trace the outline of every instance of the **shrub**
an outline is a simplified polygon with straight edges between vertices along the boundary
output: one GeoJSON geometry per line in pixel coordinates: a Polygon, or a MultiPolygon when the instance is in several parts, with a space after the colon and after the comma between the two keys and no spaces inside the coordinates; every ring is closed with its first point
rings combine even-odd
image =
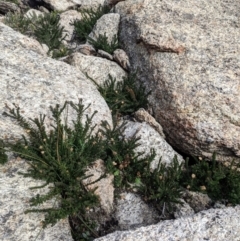
{"type": "Polygon", "coordinates": [[[173,207],[173,203],[182,203],[180,200],[183,189],[181,186],[179,181],[181,176],[182,171],[183,163],[179,163],[176,156],[175,156],[172,163],[168,167],[160,161],[157,168],[153,170],[150,167],[150,162],[144,170],[140,175],[140,184],[138,188],[140,193],[140,194],[144,196],[144,200],[148,202],[154,203],[155,207],[157,207],[159,211],[162,211],[163,216],[166,208],[167,212],[171,212],[173,207]]]}
{"type": "Polygon", "coordinates": [[[99,6],[97,10],[96,11],[92,9],[85,9],[81,10],[82,18],[81,20],[77,20],[77,19],[69,24],[74,26],[74,34],[72,39],[75,40],[79,41],[81,43],[86,41],[88,35],[89,35],[97,21],[101,16],[109,12],[110,11],[109,7],[105,6],[99,6]]]}
{"type": "Polygon", "coordinates": [[[147,155],[146,157],[142,157],[143,153],[135,153],[135,149],[139,146],[138,142],[140,138],[138,138],[134,135],[132,138],[126,139],[123,133],[125,129],[126,124],[124,122],[120,125],[115,124],[113,128],[114,129],[110,129],[107,123],[103,121],[103,127],[100,131],[105,138],[105,156],[102,157],[105,163],[106,168],[108,173],[114,174],[114,186],[122,188],[129,188],[133,183],[137,182],[139,177],[139,173],[142,173],[145,168],[147,164],[151,162],[155,156],[155,154],[147,155]]]}
{"type": "Polygon", "coordinates": [[[31,34],[33,30],[32,20],[28,18],[25,18],[24,15],[23,15],[19,13],[11,13],[9,12],[6,16],[4,20],[4,23],[12,28],[17,31],[18,31],[23,34],[31,34]]]}
{"type": "Polygon", "coordinates": [[[124,81],[118,82],[109,75],[109,79],[104,82],[103,86],[98,85],[94,80],[87,75],[87,77],[91,79],[98,87],[99,91],[107,103],[114,116],[127,115],[131,114],[136,111],[140,108],[146,108],[148,103],[147,97],[149,96],[150,92],[146,93],[146,89],[142,84],[138,85],[136,83],[136,74],[131,74],[127,77],[123,78],[124,81]]]}
{"type": "Polygon", "coordinates": [[[66,35],[64,35],[64,27],[60,27],[60,15],[56,12],[52,12],[50,13],[46,13],[42,16],[37,17],[37,16],[34,12],[31,18],[24,17],[24,15],[18,13],[12,14],[13,13],[8,13],[5,20],[5,23],[14,29],[22,33],[35,38],[41,43],[47,45],[49,49],[48,54],[52,52],[52,56],[55,58],[64,56],[70,53],[70,50],[61,42],[65,39],[66,35]]]}
{"type": "Polygon", "coordinates": [[[91,121],[94,115],[88,117],[85,126],[81,122],[82,116],[85,109],[81,103],[75,105],[71,102],[65,102],[62,108],[57,104],[55,108],[50,107],[54,123],[50,132],[47,133],[44,122],[46,117],[42,115],[38,118],[29,121],[21,116],[19,106],[14,109],[9,108],[9,113],[4,114],[16,120],[21,127],[26,130],[27,136],[24,136],[14,144],[9,143],[5,144],[7,148],[26,160],[30,166],[26,173],[21,173],[22,175],[45,181],[45,185],[33,188],[41,188],[51,183],[53,186],[47,194],[43,195],[38,195],[30,200],[31,206],[36,206],[55,197],[60,201],[59,207],[54,207],[46,209],[30,209],[25,212],[46,212],[45,220],[43,222],[43,228],[50,224],[54,224],[59,220],[80,211],[80,217],[83,221],[82,225],[84,226],[86,222],[94,226],[94,222],[86,218],[86,209],[98,205],[98,198],[94,193],[95,190],[90,191],[81,183],[86,177],[85,172],[86,168],[100,156],[102,151],[102,142],[98,135],[91,135],[95,127],[90,127],[91,121]],[[73,123],[73,129],[70,129],[67,123],[62,123],[61,118],[64,110],[71,107],[77,114],[77,119],[73,123]]]}
{"type": "Polygon", "coordinates": [[[180,180],[183,186],[188,188],[193,191],[197,191],[207,193],[211,199],[215,201],[220,200],[224,200],[233,204],[237,204],[240,203],[240,174],[238,169],[240,165],[233,160],[229,167],[225,166],[220,162],[216,162],[216,153],[214,153],[211,160],[203,159],[205,160],[200,160],[194,157],[194,164],[190,165],[188,160],[186,160],[185,167],[185,171],[183,172],[180,180]]]}
{"type": "Polygon", "coordinates": [[[108,37],[107,39],[106,33],[103,35],[100,34],[96,40],[93,39],[89,37],[87,37],[89,43],[97,50],[101,49],[109,53],[109,54],[113,54],[114,51],[119,47],[118,38],[116,35],[114,37],[110,44],[108,41],[108,37]]]}
{"type": "Polygon", "coordinates": [[[59,14],[55,12],[50,12],[52,13],[45,13],[44,16],[37,17],[37,21],[34,21],[33,24],[35,26],[33,34],[40,43],[42,43],[46,44],[49,48],[49,52],[55,49],[57,49],[62,45],[62,41],[66,38],[66,35],[63,35],[64,31],[64,27],[60,27],[60,16],[59,14]]]}

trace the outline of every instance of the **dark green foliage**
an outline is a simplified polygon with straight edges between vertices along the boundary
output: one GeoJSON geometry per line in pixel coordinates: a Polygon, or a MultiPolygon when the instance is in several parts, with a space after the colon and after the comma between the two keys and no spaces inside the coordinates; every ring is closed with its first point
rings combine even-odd
{"type": "MultiPolygon", "coordinates": [[[[131,114],[136,111],[140,108],[146,108],[148,103],[147,98],[150,92],[147,93],[145,88],[141,83],[138,87],[135,80],[137,75],[131,74],[120,82],[116,82],[116,79],[113,79],[110,75],[108,80],[106,80],[103,86],[97,85],[99,91],[104,98],[112,112],[113,115],[127,115],[131,114]]],[[[88,76],[96,85],[97,83],[88,76]]]]}
{"type": "Polygon", "coordinates": [[[2,164],[6,163],[8,159],[6,154],[5,151],[4,147],[4,143],[1,139],[0,141],[0,164],[2,164]]]}
{"type": "Polygon", "coordinates": [[[108,41],[108,39],[105,32],[104,35],[102,35],[100,34],[96,40],[93,39],[89,37],[87,37],[89,43],[97,50],[101,49],[102,50],[109,53],[109,54],[113,54],[114,51],[119,47],[118,38],[116,35],[114,37],[111,42],[110,44],[108,41]]]}
{"type": "Polygon", "coordinates": [[[103,124],[102,135],[106,138],[104,146],[105,146],[105,156],[101,157],[105,161],[105,165],[108,173],[112,173],[114,176],[114,183],[116,187],[129,187],[129,185],[138,181],[140,173],[142,173],[149,162],[150,163],[152,161],[155,155],[153,152],[152,155],[147,155],[146,157],[142,157],[142,153],[135,154],[134,149],[140,145],[138,143],[139,139],[135,136],[129,139],[125,139],[123,134],[125,127],[125,122],[118,126],[114,125],[113,129],[110,129],[108,124],[105,121],[103,124]]]}
{"type": "Polygon", "coordinates": [[[75,20],[71,23],[69,24],[74,26],[74,37],[73,39],[78,41],[81,43],[86,41],[88,35],[89,35],[97,21],[101,16],[109,12],[110,11],[109,7],[105,6],[99,6],[97,10],[96,11],[92,9],[85,9],[81,10],[82,18],[81,20],[75,20]]]}
{"type": "Polygon", "coordinates": [[[187,159],[185,166],[185,170],[182,174],[181,181],[182,185],[186,187],[189,185],[191,191],[198,191],[209,194],[207,195],[215,201],[218,200],[226,200],[232,204],[236,204],[240,203],[240,174],[237,170],[240,165],[233,161],[229,167],[224,166],[221,162],[216,162],[216,154],[214,153],[211,161],[207,160],[201,160],[194,158],[196,163],[190,166],[187,159]]]}
{"type": "Polygon", "coordinates": [[[150,165],[152,163],[149,163],[145,171],[141,175],[141,184],[138,188],[140,192],[144,197],[145,200],[149,202],[153,202],[159,210],[165,207],[170,211],[172,211],[172,203],[180,203],[179,199],[181,196],[182,188],[179,182],[181,176],[182,168],[183,164],[179,164],[176,156],[175,156],[172,163],[168,166],[160,162],[158,166],[155,170],[151,170],[150,165]]]}
{"type": "Polygon", "coordinates": [[[51,13],[46,13],[42,16],[38,17],[36,23],[34,23],[35,28],[33,33],[37,40],[41,43],[42,43],[46,44],[49,48],[49,52],[55,49],[57,49],[62,45],[62,41],[65,39],[66,35],[64,37],[64,27],[60,27],[60,16],[57,12],[53,12],[51,13]]]}
{"type": "Polygon", "coordinates": [[[10,12],[5,16],[4,23],[7,25],[23,34],[28,34],[32,33],[32,28],[33,28],[32,24],[32,20],[28,18],[24,17],[24,15],[19,13],[10,13],[10,12]]]}
{"type": "MultiPolygon", "coordinates": [[[[62,108],[58,105],[54,108],[51,107],[52,116],[55,124],[52,125],[52,129],[49,134],[46,131],[44,121],[46,117],[42,115],[38,118],[28,121],[20,115],[20,108],[12,109],[9,108],[9,113],[4,114],[16,120],[20,126],[26,130],[27,137],[23,136],[22,139],[13,144],[8,143],[7,145],[12,151],[28,161],[30,167],[26,173],[21,174],[27,177],[44,180],[46,184],[52,184],[52,187],[46,195],[38,195],[30,200],[32,206],[38,205],[54,197],[58,198],[60,203],[59,207],[54,207],[47,209],[31,209],[26,212],[43,212],[47,213],[43,225],[44,227],[49,224],[54,224],[60,219],[80,212],[81,218],[85,220],[86,208],[90,208],[98,204],[98,197],[94,194],[94,190],[88,191],[81,181],[86,178],[85,171],[87,166],[91,165],[98,157],[102,155],[102,141],[98,136],[92,135],[94,127],[89,127],[93,116],[88,117],[85,126],[80,122],[85,109],[81,103],[75,105],[71,102],[66,102],[62,108]],[[75,109],[78,118],[73,123],[73,128],[71,129],[66,122],[62,123],[61,117],[64,110],[70,108],[75,109]]],[[[44,186],[34,188],[40,188],[44,186]]]]}
{"type": "Polygon", "coordinates": [[[52,57],[55,58],[62,57],[68,55],[71,51],[61,42],[65,39],[66,35],[64,35],[64,27],[61,27],[60,22],[60,18],[59,14],[55,12],[46,13],[42,16],[37,16],[34,12],[31,18],[24,17],[24,15],[18,13],[14,14],[10,13],[6,15],[5,23],[14,29],[24,34],[35,37],[40,43],[47,45],[49,49],[48,54],[52,53],[52,57]]]}

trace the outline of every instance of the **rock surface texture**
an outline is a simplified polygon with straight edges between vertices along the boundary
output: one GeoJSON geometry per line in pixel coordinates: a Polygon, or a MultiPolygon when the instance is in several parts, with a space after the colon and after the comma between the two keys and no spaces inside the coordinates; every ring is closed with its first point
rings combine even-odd
{"type": "Polygon", "coordinates": [[[151,164],[151,168],[154,169],[158,168],[159,161],[168,165],[171,163],[175,154],[180,164],[183,160],[183,158],[176,152],[172,149],[172,148],[158,132],[147,123],[145,122],[141,123],[137,122],[127,121],[126,128],[124,132],[124,135],[126,139],[132,138],[135,135],[141,139],[138,142],[140,145],[135,149],[136,153],[144,153],[144,155],[150,155],[152,147],[154,149],[156,153],[156,157],[154,159],[151,164]]]}
{"type": "MultiPolygon", "coordinates": [[[[93,123],[100,125],[102,120],[107,120],[111,126],[112,120],[110,111],[105,101],[101,96],[94,84],[81,72],[77,70],[73,67],[67,64],[44,56],[45,54],[42,50],[41,45],[35,40],[28,38],[0,23],[0,47],[3,51],[1,52],[0,59],[1,76],[0,83],[2,91],[0,98],[0,108],[1,112],[6,111],[5,104],[12,107],[12,103],[19,105],[25,113],[25,117],[32,118],[38,117],[40,113],[50,115],[49,106],[58,104],[62,105],[65,100],[72,101],[77,103],[80,98],[85,106],[91,104],[85,113],[91,116],[96,109],[99,112],[94,116],[93,123]],[[37,52],[41,53],[42,55],[38,54],[37,52]]],[[[22,134],[22,129],[14,123],[10,121],[6,122],[6,117],[0,115],[0,137],[10,139],[14,136],[22,134]]],[[[69,115],[70,119],[74,117],[69,115]]]]}
{"type": "Polygon", "coordinates": [[[120,38],[129,57],[133,70],[139,69],[138,76],[152,92],[150,100],[156,120],[162,125],[168,141],[172,146],[192,154],[210,157],[215,150],[219,155],[219,160],[227,160],[240,157],[240,97],[239,93],[240,87],[239,77],[240,73],[240,24],[239,1],[211,1],[204,0],[196,1],[192,0],[182,1],[172,0],[168,1],[150,0],[129,0],[119,3],[115,6],[116,12],[121,14],[120,38]]]}
{"type": "Polygon", "coordinates": [[[116,232],[101,238],[94,240],[99,241],[153,241],[200,241],[207,240],[214,241],[239,240],[240,234],[239,221],[240,223],[240,206],[234,208],[216,209],[212,209],[198,213],[193,216],[185,217],[174,220],[169,220],[153,225],[146,227],[139,228],[133,231],[116,232]]]}
{"type": "MultiPolygon", "coordinates": [[[[1,184],[0,193],[0,240],[5,241],[33,241],[37,240],[52,241],[73,241],[67,219],[58,222],[55,226],[42,229],[41,222],[44,218],[44,214],[40,213],[29,213],[25,214],[24,211],[32,208],[29,203],[29,199],[38,194],[43,195],[49,190],[47,188],[41,189],[28,189],[32,187],[43,185],[44,182],[31,179],[33,178],[26,178],[18,174],[18,172],[26,172],[26,169],[29,167],[27,163],[19,158],[10,157],[9,162],[3,166],[0,164],[0,186],[1,184]]],[[[54,203],[54,199],[53,202],[45,203],[41,208],[50,208],[54,203]]]]}
{"type": "MultiPolygon", "coordinates": [[[[76,103],[81,99],[84,106],[91,104],[85,113],[90,116],[97,110],[92,123],[99,126],[104,119],[112,126],[112,116],[109,108],[90,77],[99,85],[103,84],[110,74],[118,81],[137,69],[138,80],[144,83],[148,90],[151,90],[149,110],[154,117],[142,108],[131,115],[122,118],[128,122],[124,133],[126,139],[136,135],[141,137],[136,152],[150,153],[151,148],[155,149],[156,157],[151,167],[156,168],[160,158],[163,163],[170,164],[175,154],[180,162],[184,160],[173,148],[195,155],[211,156],[214,150],[218,153],[221,160],[228,160],[233,157],[240,158],[240,115],[239,111],[240,41],[240,1],[218,0],[212,2],[205,0],[89,0],[19,0],[22,4],[27,1],[34,8],[41,2],[39,8],[42,12],[54,10],[63,11],[60,15],[61,25],[66,29],[68,36],[65,42],[71,47],[70,40],[74,30],[69,24],[74,18],[82,19],[81,15],[76,9],[87,8],[108,4],[112,7],[117,4],[110,13],[101,17],[90,34],[94,39],[101,34],[105,34],[110,41],[120,30],[121,48],[110,54],[100,49],[96,50],[88,43],[74,46],[73,54],[55,60],[47,56],[47,48],[34,39],[27,37],[0,23],[0,139],[13,140],[23,134],[23,130],[14,122],[1,114],[6,110],[5,104],[11,107],[13,102],[20,107],[25,117],[35,118],[42,114],[47,114],[46,124],[50,127],[49,106],[61,105],[67,100],[76,103]]],[[[99,195],[100,207],[88,209],[89,218],[93,217],[99,228],[103,227],[102,234],[117,230],[135,229],[126,231],[119,231],[94,240],[101,241],[215,241],[240,241],[240,205],[235,207],[226,207],[219,202],[213,206],[219,208],[204,210],[214,205],[207,195],[187,191],[181,196],[185,206],[177,208],[173,214],[176,219],[158,222],[164,218],[164,205],[162,215],[135,193],[135,188],[124,193],[117,189],[119,196],[114,196],[113,175],[108,175],[97,183],[93,182],[106,172],[103,161],[99,160],[87,168],[88,179],[84,181],[89,190],[98,187],[95,192],[99,195]]],[[[67,220],[60,221],[55,226],[42,229],[41,221],[44,216],[40,213],[23,213],[29,206],[29,199],[38,194],[44,194],[49,188],[29,190],[33,186],[40,186],[42,182],[20,176],[18,172],[25,172],[28,167],[27,162],[18,157],[14,157],[9,154],[9,162],[0,167],[0,240],[7,241],[59,241],[72,241],[71,231],[67,220]]],[[[55,199],[44,204],[45,208],[58,203],[55,199]]],[[[72,112],[68,112],[69,122],[76,117],[72,112]]]]}

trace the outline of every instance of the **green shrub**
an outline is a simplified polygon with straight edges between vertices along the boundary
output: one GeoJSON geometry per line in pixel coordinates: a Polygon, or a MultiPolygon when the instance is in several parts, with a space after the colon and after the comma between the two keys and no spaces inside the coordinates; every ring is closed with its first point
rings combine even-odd
{"type": "Polygon", "coordinates": [[[109,53],[109,54],[113,54],[114,51],[119,47],[118,38],[116,35],[114,37],[110,44],[108,41],[108,37],[107,39],[106,33],[103,35],[100,34],[96,40],[93,39],[89,37],[87,37],[89,43],[97,50],[101,49],[102,50],[109,53]]]}
{"type": "Polygon", "coordinates": [[[19,13],[10,13],[10,12],[5,16],[4,23],[9,26],[15,30],[21,32],[19,33],[31,35],[33,31],[33,27],[34,27],[32,24],[32,20],[28,18],[24,17],[24,15],[19,13]]]}
{"type": "Polygon", "coordinates": [[[60,16],[59,14],[55,12],[50,12],[52,13],[46,13],[42,16],[38,17],[36,22],[33,22],[34,26],[35,26],[33,34],[40,43],[42,43],[46,44],[49,48],[49,52],[62,46],[62,42],[66,37],[66,35],[64,35],[64,27],[60,27],[60,16]]]}
{"type": "MultiPolygon", "coordinates": [[[[138,138],[134,137],[129,140],[125,140],[122,133],[125,125],[115,126],[111,129],[107,122],[103,122],[101,128],[93,135],[96,126],[90,127],[93,116],[87,118],[84,126],[81,121],[85,109],[81,103],[75,105],[71,102],[67,102],[62,106],[50,107],[53,121],[50,132],[46,132],[45,121],[46,116],[42,115],[38,118],[27,120],[21,115],[20,108],[16,106],[12,109],[8,107],[8,112],[3,114],[15,120],[26,132],[26,136],[24,135],[14,143],[5,143],[1,142],[0,151],[5,155],[5,150],[11,151],[17,155],[23,158],[29,163],[30,167],[25,173],[19,173],[26,177],[43,180],[45,184],[36,188],[41,188],[52,183],[52,187],[46,195],[37,195],[29,201],[32,206],[37,206],[55,197],[59,202],[59,206],[46,209],[34,208],[25,212],[43,212],[46,214],[43,223],[43,228],[50,224],[55,224],[58,220],[69,216],[71,220],[78,220],[78,225],[74,227],[73,234],[81,240],[91,240],[97,237],[96,225],[94,220],[89,219],[86,209],[99,206],[99,199],[94,193],[95,190],[88,191],[82,182],[87,176],[85,175],[86,169],[96,160],[100,158],[105,162],[107,173],[113,174],[116,187],[129,187],[131,182],[137,182],[139,177],[138,173],[142,171],[147,164],[153,159],[154,155],[150,155],[144,158],[140,158],[142,153],[135,154],[134,149],[138,146],[137,142],[138,138]],[[77,113],[77,119],[73,123],[73,127],[69,128],[66,118],[64,123],[62,122],[63,116],[70,107],[77,113]]],[[[2,159],[1,164],[5,162],[6,156],[2,159]]],[[[98,180],[105,176],[105,174],[98,179],[98,180]]]]}
{"type": "Polygon", "coordinates": [[[74,26],[74,35],[73,39],[78,41],[81,43],[86,41],[88,35],[89,35],[97,21],[101,16],[109,12],[110,10],[110,8],[106,6],[99,6],[97,10],[96,11],[92,9],[85,9],[81,10],[82,18],[81,20],[77,20],[77,19],[69,24],[74,26]]]}
{"type": "Polygon", "coordinates": [[[107,103],[114,116],[123,115],[127,115],[131,114],[136,111],[140,108],[146,108],[148,103],[147,97],[149,96],[150,92],[146,93],[146,89],[142,84],[138,85],[136,83],[136,74],[131,74],[127,77],[123,78],[123,81],[116,82],[116,79],[113,79],[109,74],[109,79],[104,82],[103,86],[98,85],[93,79],[88,76],[87,77],[91,79],[98,87],[99,91],[107,103]]]}
{"type": "Polygon", "coordinates": [[[46,44],[49,49],[48,54],[52,53],[53,58],[62,57],[69,54],[71,50],[70,50],[61,42],[66,38],[66,33],[64,36],[64,27],[60,27],[60,15],[56,12],[52,12],[50,13],[46,13],[42,16],[37,16],[34,12],[31,18],[24,17],[24,15],[17,13],[11,14],[13,13],[8,13],[5,20],[5,23],[14,29],[22,33],[35,38],[42,44],[46,44]]]}
{"type": "Polygon", "coordinates": [[[240,174],[238,170],[240,164],[233,161],[229,167],[224,166],[221,162],[216,162],[216,153],[214,153],[211,160],[206,160],[208,159],[200,160],[194,157],[195,163],[190,166],[188,160],[186,161],[185,166],[185,170],[182,174],[181,181],[180,179],[182,185],[193,191],[197,191],[207,193],[211,199],[215,201],[220,200],[224,200],[232,204],[236,204],[240,203],[240,174]]]}
{"type": "Polygon", "coordinates": [[[176,156],[175,156],[172,163],[168,167],[160,161],[157,168],[153,170],[150,167],[150,161],[147,166],[141,174],[139,187],[138,187],[140,194],[144,196],[145,201],[153,203],[155,207],[157,207],[159,211],[163,210],[162,213],[164,216],[165,208],[169,212],[171,212],[173,207],[173,203],[182,203],[180,200],[183,189],[181,186],[179,181],[181,176],[183,163],[179,163],[176,156]]]}
{"type": "Polygon", "coordinates": [[[147,155],[146,157],[142,157],[143,153],[135,153],[135,149],[139,146],[138,142],[140,138],[138,138],[134,135],[132,138],[126,139],[123,133],[125,129],[126,124],[124,122],[120,125],[115,124],[112,130],[106,122],[103,122],[103,127],[100,131],[105,138],[105,144],[104,142],[105,150],[105,156],[101,157],[104,160],[107,172],[114,175],[114,187],[127,188],[131,186],[130,184],[136,183],[139,178],[139,173],[142,173],[145,168],[147,164],[151,162],[155,156],[155,154],[147,155]]]}
{"type": "Polygon", "coordinates": [[[31,206],[36,206],[55,197],[59,200],[59,206],[46,209],[30,209],[25,212],[46,212],[45,220],[43,222],[43,228],[50,224],[55,224],[58,220],[77,213],[83,221],[82,226],[87,222],[94,226],[94,222],[86,218],[86,209],[98,205],[98,198],[94,193],[95,190],[90,191],[84,186],[82,182],[86,177],[85,172],[87,167],[102,155],[102,140],[96,135],[91,135],[95,127],[90,127],[91,121],[94,115],[88,117],[85,126],[81,122],[82,116],[85,109],[81,103],[75,105],[71,102],[66,102],[62,108],[58,105],[54,108],[51,107],[53,122],[51,131],[47,133],[44,122],[46,117],[42,115],[38,118],[29,121],[21,116],[19,107],[12,109],[9,108],[9,113],[4,114],[16,120],[21,127],[26,131],[27,136],[24,136],[14,144],[9,143],[5,144],[7,148],[26,160],[31,167],[25,173],[21,173],[22,175],[45,181],[45,185],[33,188],[41,188],[49,184],[54,185],[46,195],[38,195],[30,200],[31,206]],[[67,123],[62,123],[61,119],[64,109],[72,108],[77,114],[77,119],[73,123],[73,129],[70,129],[67,123]]]}

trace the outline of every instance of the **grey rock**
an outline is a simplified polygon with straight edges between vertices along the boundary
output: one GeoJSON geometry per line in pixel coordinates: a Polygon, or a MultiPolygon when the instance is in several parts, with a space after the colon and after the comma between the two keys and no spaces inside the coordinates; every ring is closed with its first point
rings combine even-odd
{"type": "Polygon", "coordinates": [[[88,44],[81,44],[83,45],[78,45],[75,51],[78,52],[79,52],[85,55],[89,55],[96,56],[97,54],[96,50],[90,45],[88,44]]]}
{"type": "Polygon", "coordinates": [[[95,241],[153,241],[168,241],[172,240],[177,241],[196,241],[209,240],[214,241],[239,240],[240,232],[239,221],[240,223],[240,206],[219,209],[211,209],[198,213],[194,215],[173,220],[162,221],[155,225],[151,225],[146,227],[142,227],[135,230],[125,231],[118,231],[101,238],[95,239],[95,241]]]}
{"type": "Polygon", "coordinates": [[[115,35],[118,36],[118,28],[120,21],[120,15],[116,13],[111,13],[103,15],[99,20],[98,18],[98,20],[94,27],[92,31],[89,35],[89,37],[95,40],[100,36],[98,35],[102,35],[106,34],[109,44],[113,41],[115,35]]]}
{"type": "MultiPolygon", "coordinates": [[[[0,83],[1,87],[0,102],[0,137],[4,137],[11,140],[21,135],[23,131],[16,123],[1,114],[6,111],[5,104],[12,107],[12,103],[16,103],[24,113],[25,118],[34,118],[39,116],[39,114],[46,114],[46,125],[50,129],[50,105],[55,106],[57,103],[61,105],[67,100],[76,103],[81,99],[84,106],[91,105],[86,111],[83,120],[85,122],[87,113],[90,117],[96,109],[98,112],[93,119],[93,125],[96,124],[99,126],[102,120],[106,120],[112,126],[112,118],[111,113],[105,101],[97,90],[95,86],[82,72],[67,64],[47,57],[45,53],[43,52],[39,43],[32,39],[24,36],[1,23],[0,24],[0,49],[5,49],[0,55],[0,66],[1,76],[0,83]]],[[[69,111],[69,124],[75,118],[76,114],[69,111]]]]}
{"type": "Polygon", "coordinates": [[[36,16],[37,17],[44,16],[44,13],[38,10],[34,9],[30,9],[23,15],[27,18],[30,18],[31,19],[35,17],[36,16]]]}
{"type": "Polygon", "coordinates": [[[15,48],[14,44],[16,45],[20,45],[17,47],[21,48],[25,48],[28,50],[25,50],[31,53],[34,52],[41,55],[46,57],[47,56],[46,49],[36,40],[25,36],[15,31],[9,27],[4,24],[5,23],[0,23],[0,41],[1,47],[4,46],[4,50],[6,47],[6,51],[2,52],[1,53],[0,58],[3,59],[4,57],[4,59],[8,56],[4,56],[5,52],[9,52],[14,50],[15,48]]]}
{"type": "Polygon", "coordinates": [[[130,64],[128,56],[124,50],[120,49],[116,49],[113,54],[113,58],[123,69],[128,70],[130,69],[130,64]]]}
{"type": "Polygon", "coordinates": [[[195,214],[194,210],[191,207],[184,199],[181,199],[179,200],[183,203],[181,204],[175,204],[175,209],[176,209],[173,214],[175,219],[180,218],[186,217],[195,214]]]}
{"type": "Polygon", "coordinates": [[[136,153],[141,152],[143,152],[145,156],[146,155],[150,154],[152,148],[154,149],[156,153],[156,157],[154,159],[151,164],[151,168],[153,169],[157,168],[160,158],[161,162],[167,164],[167,165],[171,164],[174,157],[176,155],[180,164],[183,160],[183,158],[176,152],[173,149],[159,133],[147,123],[145,122],[140,123],[131,121],[126,121],[126,128],[124,132],[123,133],[126,139],[133,137],[136,133],[136,137],[140,137],[141,138],[138,143],[141,145],[139,146],[135,149],[136,153]]]}
{"type": "MultiPolygon", "coordinates": [[[[67,219],[59,221],[54,227],[49,226],[43,230],[41,222],[44,218],[44,213],[24,213],[24,211],[31,208],[29,201],[30,199],[38,194],[43,196],[49,190],[49,186],[42,189],[29,189],[32,187],[43,185],[43,181],[36,180],[19,175],[18,172],[22,172],[25,173],[29,166],[25,161],[20,158],[16,158],[10,157],[8,163],[4,165],[0,165],[0,186],[1,184],[0,193],[0,234],[1,240],[6,241],[10,240],[19,241],[26,241],[24,240],[33,241],[37,240],[40,241],[51,241],[55,240],[72,241],[71,232],[67,219]]],[[[38,207],[41,208],[50,208],[58,203],[52,200],[38,207]]]]}
{"type": "Polygon", "coordinates": [[[156,121],[154,117],[149,114],[145,109],[141,108],[139,110],[134,113],[135,120],[136,118],[137,120],[137,121],[141,122],[145,122],[149,124],[152,127],[165,139],[165,134],[164,136],[163,130],[160,124],[156,121]]]}
{"type": "Polygon", "coordinates": [[[62,1],[56,0],[44,0],[44,2],[48,4],[53,10],[61,11],[65,11],[70,9],[73,8],[81,7],[82,8],[95,8],[95,9],[100,6],[102,6],[105,4],[105,0],[60,0],[62,1]]]}
{"type": "Polygon", "coordinates": [[[84,73],[87,73],[89,77],[90,77],[99,85],[103,85],[104,82],[108,79],[110,74],[113,78],[116,78],[116,81],[122,81],[122,78],[126,76],[127,75],[126,73],[119,65],[112,61],[110,61],[106,59],[93,56],[89,56],[79,53],[73,53],[68,59],[68,63],[80,70],[84,73]]]}
{"type": "Polygon", "coordinates": [[[74,30],[74,26],[69,24],[72,23],[73,23],[74,20],[81,20],[82,18],[82,14],[79,12],[75,10],[69,10],[60,14],[60,25],[65,28],[63,29],[67,32],[63,33],[68,35],[66,37],[64,40],[65,44],[66,43],[72,39],[72,37],[74,30]]]}
{"type": "Polygon", "coordinates": [[[103,160],[98,159],[94,162],[92,166],[88,168],[85,174],[90,177],[83,179],[83,184],[85,185],[88,190],[92,190],[96,188],[97,188],[94,193],[99,196],[100,203],[101,207],[106,213],[106,214],[110,214],[111,213],[113,209],[114,193],[114,189],[113,182],[114,176],[109,174],[104,178],[103,178],[96,182],[95,181],[105,174],[106,171],[105,168],[103,160]],[[89,184],[92,183],[94,184],[89,184]]]}
{"type": "Polygon", "coordinates": [[[113,60],[113,56],[107,52],[102,50],[98,50],[98,55],[103,58],[105,58],[112,61],[113,60]]]}
{"type": "Polygon", "coordinates": [[[212,205],[212,200],[209,198],[207,194],[204,194],[199,192],[185,191],[182,196],[186,202],[190,205],[192,209],[196,212],[202,211],[210,208],[211,203],[212,205]]]}
{"type": "Polygon", "coordinates": [[[149,99],[151,106],[154,110],[154,116],[163,128],[167,139],[172,146],[193,155],[210,157],[214,151],[218,153],[218,160],[231,160],[240,157],[240,117],[239,108],[240,100],[239,91],[240,85],[239,81],[240,69],[240,47],[239,15],[240,1],[218,1],[211,2],[204,0],[197,1],[189,0],[185,1],[133,0],[119,2],[115,7],[116,12],[121,14],[120,39],[130,59],[133,71],[139,69],[138,74],[139,80],[144,83],[152,93],[149,99]]]}
{"type": "Polygon", "coordinates": [[[144,226],[156,223],[159,219],[156,210],[155,210],[149,206],[142,200],[140,196],[134,193],[121,193],[120,195],[120,199],[117,200],[116,207],[116,211],[114,215],[117,221],[118,221],[118,225],[121,230],[125,230],[132,229],[137,227],[144,226]]]}

